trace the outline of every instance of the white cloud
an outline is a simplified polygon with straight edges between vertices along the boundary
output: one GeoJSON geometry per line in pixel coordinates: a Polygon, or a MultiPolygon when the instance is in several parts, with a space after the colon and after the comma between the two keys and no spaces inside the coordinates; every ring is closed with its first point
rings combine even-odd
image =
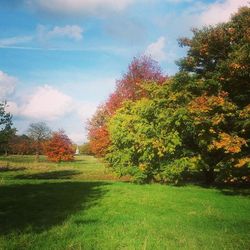
{"type": "Polygon", "coordinates": [[[61,14],[73,15],[76,14],[84,14],[88,13],[92,14],[101,13],[104,11],[120,11],[124,9],[130,4],[136,1],[134,0],[25,0],[26,4],[30,7],[39,11],[50,13],[61,14]]]}
{"type": "Polygon", "coordinates": [[[165,37],[160,37],[157,41],[151,44],[147,47],[145,51],[145,55],[151,56],[151,57],[157,61],[162,61],[166,60],[167,56],[165,51],[164,51],[166,43],[166,41],[165,37]]]}
{"type": "Polygon", "coordinates": [[[50,39],[64,37],[72,39],[77,41],[82,39],[83,37],[83,30],[80,26],[76,25],[67,25],[62,27],[56,26],[50,30],[45,26],[43,25],[38,25],[37,30],[37,34],[38,40],[43,41],[49,40],[50,39]]]}
{"type": "Polygon", "coordinates": [[[79,145],[82,144],[82,143],[87,141],[86,134],[82,131],[78,132],[70,133],[68,133],[68,136],[71,140],[72,141],[77,144],[79,145]]]}
{"type": "Polygon", "coordinates": [[[19,114],[26,117],[43,120],[54,120],[58,118],[63,116],[73,110],[74,105],[71,97],[48,85],[41,86],[43,87],[38,87],[34,93],[29,97],[27,103],[23,105],[20,109],[19,114]]]}
{"type": "Polygon", "coordinates": [[[185,2],[189,3],[195,1],[193,0],[165,0],[165,2],[170,3],[176,4],[181,3],[187,3],[185,2]]]}
{"type": "Polygon", "coordinates": [[[76,110],[78,115],[83,123],[87,121],[94,113],[95,112],[98,105],[98,103],[84,102],[79,102],[77,103],[76,104],[76,110]]]}
{"type": "Polygon", "coordinates": [[[229,20],[232,14],[236,13],[238,9],[239,8],[243,6],[249,6],[249,0],[226,0],[224,1],[217,1],[214,3],[207,6],[206,10],[202,13],[200,17],[202,25],[213,25],[221,22],[225,22],[229,20]]]}
{"type": "Polygon", "coordinates": [[[5,98],[14,92],[16,86],[17,80],[16,78],[7,74],[2,71],[0,71],[0,100],[5,98]]]}
{"type": "Polygon", "coordinates": [[[11,114],[15,116],[16,115],[18,115],[20,111],[18,106],[17,103],[10,101],[8,101],[7,104],[6,111],[11,113],[11,114]]]}
{"type": "Polygon", "coordinates": [[[83,34],[83,30],[80,26],[74,25],[67,25],[63,27],[61,27],[55,26],[52,30],[48,32],[48,36],[51,37],[67,37],[76,40],[81,40],[83,37],[82,32],[83,34]]]}
{"type": "Polygon", "coordinates": [[[17,37],[12,37],[0,39],[0,47],[3,46],[3,47],[5,46],[9,46],[13,45],[26,43],[32,41],[33,39],[33,37],[31,36],[21,36],[17,37]]]}

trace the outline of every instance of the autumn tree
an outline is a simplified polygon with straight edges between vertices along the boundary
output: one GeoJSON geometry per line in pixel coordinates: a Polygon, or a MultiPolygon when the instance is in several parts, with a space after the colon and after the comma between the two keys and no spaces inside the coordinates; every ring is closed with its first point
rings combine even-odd
{"type": "Polygon", "coordinates": [[[250,63],[249,56],[250,52],[249,41],[249,33],[250,7],[243,7],[233,16],[229,22],[220,24],[216,26],[193,30],[194,35],[192,39],[184,38],[180,40],[180,45],[188,47],[187,56],[179,62],[181,73],[190,79],[190,72],[194,80],[192,84],[186,84],[187,80],[182,81],[181,89],[188,91],[194,96],[193,100],[188,104],[188,109],[193,121],[194,127],[192,133],[193,143],[196,147],[196,150],[201,154],[207,169],[208,182],[212,182],[215,178],[214,171],[215,168],[228,170],[233,169],[238,166],[246,167],[250,163],[249,152],[249,140],[250,130],[249,121],[250,79],[250,63]]]}
{"type": "Polygon", "coordinates": [[[96,112],[92,118],[89,122],[88,127],[88,136],[92,153],[98,156],[104,156],[110,143],[109,133],[107,127],[107,122],[115,113],[122,105],[126,100],[130,100],[134,101],[140,99],[148,94],[143,87],[144,84],[148,82],[153,82],[156,84],[162,84],[167,78],[162,72],[157,62],[146,56],[142,56],[137,58],[134,58],[129,66],[127,71],[120,80],[117,81],[115,91],[111,94],[106,102],[98,108],[96,112]]]}
{"type": "Polygon", "coordinates": [[[52,135],[51,139],[45,144],[45,150],[48,160],[56,162],[66,161],[70,161],[74,160],[74,155],[75,151],[74,151],[72,142],[71,141],[68,136],[67,136],[63,130],[59,130],[58,132],[54,132],[52,135]]]}
{"type": "Polygon", "coordinates": [[[35,154],[34,141],[26,135],[24,134],[22,135],[13,135],[10,139],[8,144],[9,150],[10,153],[13,154],[27,155],[31,154],[35,154]]]}
{"type": "Polygon", "coordinates": [[[13,137],[14,133],[15,135],[16,129],[12,127],[13,123],[12,122],[12,115],[8,112],[6,111],[7,103],[8,102],[0,102],[0,153],[4,151],[6,155],[8,152],[8,143],[12,135],[13,137]]]}
{"type": "MultiPolygon", "coordinates": [[[[249,43],[249,28],[250,12],[249,8],[243,8],[227,23],[195,30],[192,39],[182,38],[180,44],[188,47],[187,56],[179,62],[180,70],[177,74],[162,85],[152,84],[143,86],[147,94],[143,98],[136,100],[129,100],[122,105],[111,118],[108,123],[108,130],[111,141],[108,154],[106,158],[115,171],[121,174],[131,174],[138,182],[151,181],[177,182],[193,171],[202,171],[208,184],[214,182],[215,178],[225,181],[232,180],[237,170],[247,171],[250,162],[249,151],[249,123],[250,117],[249,68],[250,64],[249,59],[250,50],[249,43]]],[[[241,175],[238,180],[246,180],[248,176],[241,175]]]]}
{"type": "Polygon", "coordinates": [[[47,124],[43,122],[39,122],[37,123],[32,123],[30,124],[27,132],[28,132],[28,136],[34,141],[34,146],[36,153],[36,160],[39,160],[39,156],[41,152],[43,147],[43,143],[50,138],[51,134],[51,130],[47,125],[47,124]]]}

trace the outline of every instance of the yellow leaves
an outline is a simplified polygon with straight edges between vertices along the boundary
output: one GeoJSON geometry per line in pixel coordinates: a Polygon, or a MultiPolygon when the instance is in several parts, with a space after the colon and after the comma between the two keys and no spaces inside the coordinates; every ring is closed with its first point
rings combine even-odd
{"type": "Polygon", "coordinates": [[[147,166],[148,165],[144,163],[140,163],[139,166],[139,170],[143,172],[146,170],[147,166]]]}
{"type": "Polygon", "coordinates": [[[241,111],[239,115],[241,119],[242,118],[245,119],[250,117],[250,104],[248,105],[241,111]]]}
{"type": "Polygon", "coordinates": [[[238,153],[241,151],[241,147],[247,144],[245,139],[235,135],[232,135],[222,132],[220,133],[219,134],[219,140],[214,140],[209,146],[209,150],[218,149],[224,149],[225,151],[225,153],[230,153],[235,154],[233,153],[238,153]]]}
{"type": "Polygon", "coordinates": [[[245,165],[250,163],[250,157],[245,157],[240,159],[239,158],[237,165],[236,163],[235,167],[240,168],[244,166],[245,166],[245,165]]]}
{"type": "Polygon", "coordinates": [[[212,125],[217,125],[224,121],[225,119],[224,114],[214,114],[216,115],[212,118],[211,122],[212,120],[212,125]]]}
{"type": "Polygon", "coordinates": [[[210,128],[209,131],[211,134],[215,134],[217,132],[212,128],[210,128]]]}
{"type": "Polygon", "coordinates": [[[158,140],[154,140],[152,144],[153,144],[153,148],[156,149],[157,149],[158,152],[157,153],[159,157],[163,157],[166,151],[166,150],[165,146],[164,146],[162,141],[158,140]]]}

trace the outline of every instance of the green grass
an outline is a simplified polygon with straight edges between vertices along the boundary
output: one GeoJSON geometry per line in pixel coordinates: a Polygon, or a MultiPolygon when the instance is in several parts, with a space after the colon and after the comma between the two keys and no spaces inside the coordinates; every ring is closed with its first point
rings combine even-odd
{"type": "Polygon", "coordinates": [[[43,157],[39,163],[35,163],[30,156],[12,156],[0,158],[0,249],[95,249],[236,249],[249,249],[250,243],[250,208],[249,189],[242,190],[226,189],[210,189],[194,186],[176,187],[156,184],[148,185],[137,185],[119,181],[112,174],[105,170],[104,165],[91,156],[79,156],[75,162],[59,164],[48,163],[43,157]]]}

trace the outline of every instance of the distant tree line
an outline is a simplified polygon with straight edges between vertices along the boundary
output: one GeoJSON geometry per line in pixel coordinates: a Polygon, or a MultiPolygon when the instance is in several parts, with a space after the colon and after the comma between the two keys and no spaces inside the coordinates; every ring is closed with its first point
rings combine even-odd
{"type": "Polygon", "coordinates": [[[44,122],[31,123],[27,130],[27,134],[20,135],[16,134],[17,130],[13,126],[12,119],[12,115],[8,112],[6,110],[7,103],[3,101],[0,105],[0,154],[4,154],[6,155],[10,154],[29,155],[35,155],[35,160],[38,161],[41,154],[47,156],[48,160],[56,162],[66,161],[70,161],[74,160],[75,147],[63,130],[53,132],[44,122]]]}
{"type": "Polygon", "coordinates": [[[105,157],[111,168],[120,175],[130,175],[138,182],[152,182],[175,183],[195,177],[210,183],[215,181],[226,182],[249,182],[250,155],[249,148],[250,122],[250,25],[250,8],[244,6],[233,16],[229,22],[193,30],[193,38],[183,38],[179,40],[180,47],[187,47],[187,55],[178,62],[179,72],[172,77],[165,76],[156,62],[145,56],[134,59],[130,65],[127,72],[117,83],[116,88],[105,103],[98,108],[88,125],[89,146],[92,153],[100,157],[105,157]]]}

